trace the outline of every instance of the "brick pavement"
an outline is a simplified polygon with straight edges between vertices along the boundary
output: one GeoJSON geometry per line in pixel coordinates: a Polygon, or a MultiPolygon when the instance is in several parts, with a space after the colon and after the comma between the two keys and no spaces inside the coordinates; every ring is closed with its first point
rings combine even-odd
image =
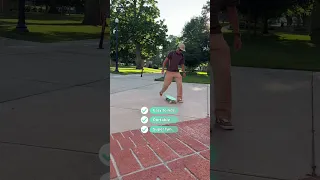
{"type": "Polygon", "coordinates": [[[110,143],[111,147],[111,157],[110,178],[114,180],[167,180],[210,180],[210,143],[209,118],[204,118],[204,119],[185,121],[170,125],[177,126],[179,129],[178,133],[170,134],[153,134],[149,132],[145,134],[141,133],[140,130],[133,130],[111,134],[111,139],[110,143]]]}

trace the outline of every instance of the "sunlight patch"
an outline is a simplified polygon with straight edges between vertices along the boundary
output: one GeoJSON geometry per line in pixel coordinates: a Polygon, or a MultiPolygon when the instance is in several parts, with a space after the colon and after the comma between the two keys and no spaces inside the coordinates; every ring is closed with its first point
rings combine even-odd
{"type": "Polygon", "coordinates": [[[285,92],[283,91],[290,91],[305,87],[307,87],[309,84],[309,82],[303,82],[292,84],[287,84],[276,82],[271,82],[273,83],[269,83],[265,85],[265,88],[268,90],[276,92],[276,91],[280,92],[279,91],[285,92]]]}
{"type": "Polygon", "coordinates": [[[201,91],[205,89],[204,87],[193,87],[192,90],[195,91],[201,91]]]}

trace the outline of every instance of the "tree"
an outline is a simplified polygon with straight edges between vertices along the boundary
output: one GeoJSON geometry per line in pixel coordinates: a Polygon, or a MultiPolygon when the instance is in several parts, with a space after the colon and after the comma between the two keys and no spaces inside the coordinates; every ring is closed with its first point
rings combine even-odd
{"type": "Polygon", "coordinates": [[[180,41],[180,37],[172,35],[169,35],[167,38],[166,43],[164,45],[161,53],[162,53],[161,59],[163,59],[164,61],[165,58],[169,53],[170,52],[177,49],[177,47],[180,41]]]}
{"type": "Polygon", "coordinates": [[[209,23],[210,19],[210,15],[209,17],[210,11],[210,0],[208,0],[204,6],[203,7],[201,13],[202,17],[205,19],[206,23],[209,23]]]}
{"type": "Polygon", "coordinates": [[[187,22],[184,28],[183,27],[182,39],[186,47],[185,58],[185,62],[186,66],[192,70],[201,64],[201,63],[206,62],[209,60],[209,35],[210,33],[209,28],[204,17],[200,16],[199,17],[195,17],[191,19],[188,23],[187,22]]]}
{"type": "Polygon", "coordinates": [[[83,22],[83,24],[88,25],[93,25],[98,26],[96,25],[101,25],[101,20],[100,5],[100,1],[98,0],[85,0],[85,12],[83,22]]]}
{"type": "Polygon", "coordinates": [[[10,4],[9,0],[1,0],[0,7],[0,12],[2,13],[6,13],[10,11],[10,4]]]}
{"type": "Polygon", "coordinates": [[[116,24],[114,22],[115,18],[119,18],[119,48],[124,47],[129,47],[125,44],[133,44],[134,49],[135,53],[136,63],[136,68],[140,70],[143,66],[143,58],[150,58],[156,55],[159,46],[162,46],[165,42],[167,28],[164,24],[164,20],[155,20],[160,17],[160,12],[156,5],[156,0],[113,0],[111,7],[111,29],[115,29],[116,24]],[[119,7],[123,7],[120,10],[119,7]]]}
{"type": "Polygon", "coordinates": [[[316,0],[314,3],[314,7],[312,13],[311,32],[311,40],[315,43],[320,43],[320,21],[319,23],[320,15],[320,1],[318,0],[316,0]]]}
{"type": "Polygon", "coordinates": [[[57,9],[57,0],[48,0],[49,8],[50,6],[48,13],[55,14],[59,14],[59,11],[57,9]]]}
{"type": "Polygon", "coordinates": [[[19,9],[18,22],[16,28],[19,32],[29,32],[29,31],[26,25],[25,20],[26,19],[25,12],[25,0],[19,0],[19,9]]]}
{"type": "MultiPolygon", "coordinates": [[[[292,16],[296,16],[300,21],[301,18],[303,22],[303,26],[309,30],[307,31],[310,31],[311,21],[311,15],[313,8],[314,4],[314,0],[299,0],[288,9],[286,14],[287,18],[287,22],[289,19],[289,25],[293,24],[292,23],[292,16]]],[[[298,25],[300,25],[299,23],[298,25]]]]}
{"type": "Polygon", "coordinates": [[[268,20],[271,18],[278,17],[290,7],[294,4],[297,3],[295,0],[280,0],[282,1],[276,0],[259,0],[261,1],[253,0],[241,0],[241,2],[239,8],[240,12],[245,15],[249,17],[250,20],[254,20],[256,25],[259,18],[262,19],[263,23],[263,31],[261,31],[265,34],[268,33],[268,20]]]}
{"type": "MultiPolygon", "coordinates": [[[[201,14],[205,21],[208,26],[210,23],[210,0],[208,0],[204,6],[203,5],[201,14]]],[[[211,71],[210,59],[207,64],[207,73],[208,75],[212,72],[211,71]]],[[[209,57],[211,56],[209,55],[208,55],[209,57]]]]}
{"type": "MultiPolygon", "coordinates": [[[[127,66],[132,63],[134,63],[135,54],[134,49],[134,45],[130,43],[126,44],[122,44],[119,49],[118,53],[118,57],[120,57],[119,62],[125,63],[126,67],[127,66]]],[[[116,53],[115,48],[111,48],[111,57],[114,61],[116,57],[116,53]]],[[[115,47],[116,46],[115,42],[116,44],[115,36],[111,36],[111,47],[115,47]]]]}

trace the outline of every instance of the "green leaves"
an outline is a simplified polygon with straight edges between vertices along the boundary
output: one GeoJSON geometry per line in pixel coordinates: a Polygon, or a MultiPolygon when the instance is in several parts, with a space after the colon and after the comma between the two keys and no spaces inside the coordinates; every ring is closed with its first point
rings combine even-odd
{"type": "Polygon", "coordinates": [[[200,17],[195,17],[190,20],[185,26],[183,30],[182,36],[182,40],[183,40],[186,46],[185,59],[185,65],[191,68],[194,68],[201,64],[201,63],[206,62],[209,60],[209,34],[210,34],[207,22],[205,18],[206,17],[198,16],[200,17]]]}
{"type": "MultiPolygon", "coordinates": [[[[119,18],[118,34],[119,32],[119,47],[124,48],[130,48],[133,53],[140,50],[142,51],[137,53],[144,55],[144,58],[149,58],[157,54],[157,47],[163,45],[165,41],[166,36],[167,28],[162,21],[156,21],[156,19],[160,17],[160,11],[156,5],[157,5],[155,0],[113,0],[111,7],[112,12],[111,13],[112,21],[113,23],[115,18],[119,18]],[[116,7],[123,7],[121,12],[116,12],[116,7]],[[136,49],[138,43],[141,48],[136,49]]],[[[115,29],[116,24],[112,23],[111,28],[115,29]]],[[[115,38],[111,37],[112,41],[115,41],[115,38]]],[[[113,44],[110,48],[116,48],[113,44]]],[[[114,44],[117,42],[112,42],[110,43],[114,44]]],[[[137,59],[137,61],[141,61],[141,59],[137,59]]],[[[113,33],[112,36],[116,36],[113,33]]]]}

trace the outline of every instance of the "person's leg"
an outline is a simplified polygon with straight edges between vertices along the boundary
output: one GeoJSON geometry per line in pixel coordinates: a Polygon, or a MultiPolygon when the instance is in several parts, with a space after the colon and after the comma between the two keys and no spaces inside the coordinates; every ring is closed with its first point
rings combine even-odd
{"type": "Polygon", "coordinates": [[[161,97],[162,95],[168,88],[172,81],[174,74],[175,73],[171,72],[167,71],[165,75],[163,86],[162,90],[160,92],[161,97]]]}
{"type": "Polygon", "coordinates": [[[182,102],[183,91],[182,86],[182,77],[180,73],[179,72],[175,72],[177,73],[174,73],[174,77],[177,85],[177,100],[181,102],[182,102]]]}
{"type": "MultiPolygon", "coordinates": [[[[215,108],[214,112],[216,117],[217,122],[222,127],[226,129],[233,129],[231,122],[230,124],[231,116],[232,105],[231,92],[231,64],[230,49],[228,45],[224,39],[222,34],[211,34],[210,37],[210,60],[212,68],[212,72],[214,83],[214,97],[215,101],[214,102],[215,108]]],[[[210,97],[213,98],[213,96],[210,97]]]]}

